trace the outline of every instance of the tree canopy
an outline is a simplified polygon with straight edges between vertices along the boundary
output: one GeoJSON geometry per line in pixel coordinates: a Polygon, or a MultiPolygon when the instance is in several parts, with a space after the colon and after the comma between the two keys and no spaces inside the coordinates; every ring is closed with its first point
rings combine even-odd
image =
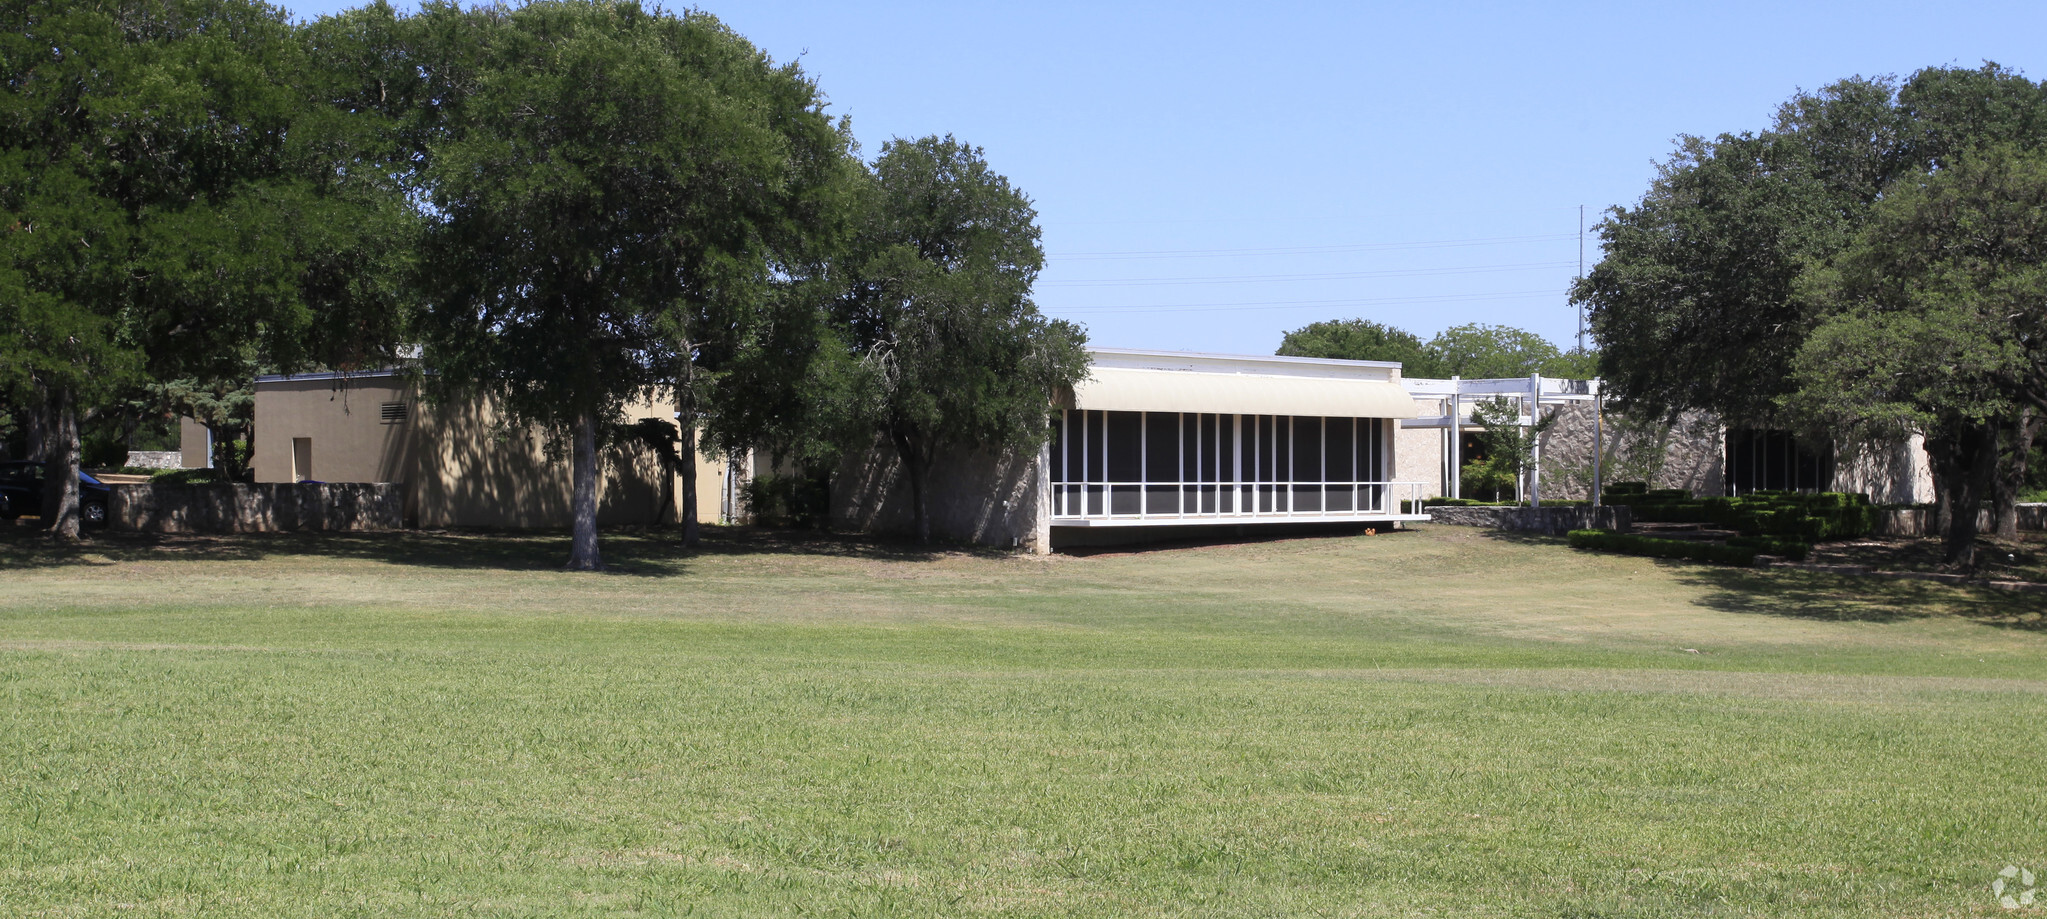
{"type": "Polygon", "coordinates": [[[142,377],[231,379],[258,357],[281,367],[359,359],[392,343],[399,298],[393,279],[410,256],[410,216],[359,121],[333,102],[316,58],[281,11],[253,0],[24,0],[0,10],[0,66],[9,88],[0,106],[0,383],[27,404],[45,399],[55,435],[49,478],[63,484],[48,514],[59,537],[76,538],[77,410],[142,377]]]}
{"type": "Polygon", "coordinates": [[[1950,525],[1950,560],[1967,561],[1979,481],[2000,449],[2024,456],[2021,439],[1996,447],[1998,429],[2019,427],[2010,368],[2015,329],[2039,308],[1996,292],[2025,290],[2038,254],[2025,251],[2021,204],[1993,205],[1996,194],[2028,195],[2029,159],[2047,147],[2047,87],[1992,63],[1978,68],[1928,68],[1904,80],[1853,78],[1789,100],[1766,132],[1685,138],[1635,208],[1614,208],[1598,228],[1605,255],[1574,291],[1602,348],[1601,369],[1624,406],[1650,416],[1705,409],[1736,425],[1795,427],[1849,445],[1909,432],[1925,434],[1950,525]]]}
{"type": "Polygon", "coordinates": [[[574,536],[570,568],[600,568],[596,529],[596,452],[602,430],[630,400],[674,393],[691,361],[707,307],[751,302],[773,274],[779,253],[800,243],[825,218],[815,200],[847,142],[827,119],[813,84],[793,65],[778,66],[707,14],[668,15],[631,4],[537,2],[514,9],[431,4],[413,22],[413,51],[426,61],[421,186],[428,201],[426,304],[419,327],[435,390],[448,395],[486,395],[515,423],[535,424],[570,442],[574,536]]]}
{"type": "Polygon", "coordinates": [[[1791,388],[1790,362],[1822,317],[1819,304],[1792,296],[1806,267],[1829,260],[1849,245],[1879,199],[1901,177],[1921,177],[1972,146],[2003,141],[2034,149],[2047,139],[2047,88],[1993,63],[1976,69],[1928,68],[1899,84],[1888,78],[1852,78],[1795,97],[1780,107],[1771,129],[1762,132],[1683,138],[1636,207],[1614,207],[1596,229],[1602,241],[1603,257],[1573,291],[1574,300],[1587,305],[1590,327],[1601,348],[1601,371],[1615,397],[1639,412],[1667,415],[1694,409],[1713,411],[1732,423],[1769,424],[1791,388]]]}
{"type": "Polygon", "coordinates": [[[1318,321],[1287,333],[1276,353],[1281,356],[1400,362],[1404,375],[1425,378],[1447,377],[1451,374],[1444,371],[1441,356],[1414,334],[1391,326],[1364,319],[1318,321]]]}
{"type": "Polygon", "coordinates": [[[909,478],[918,539],[928,541],[931,533],[924,486],[933,464],[946,452],[979,447],[990,451],[1033,449],[1048,439],[1053,394],[1086,376],[1083,333],[1075,325],[1041,316],[1029,294],[1043,262],[1034,210],[1026,197],[987,165],[982,151],[948,137],[890,141],[873,164],[872,180],[847,264],[850,286],[835,307],[836,325],[861,368],[856,413],[897,449],[909,478]]]}
{"type": "Polygon", "coordinates": [[[1423,378],[1502,378],[1523,377],[1538,373],[1551,377],[1586,378],[1594,374],[1595,362],[1590,356],[1562,351],[1537,334],[1509,326],[1466,324],[1446,329],[1426,343],[1410,332],[1368,320],[1353,319],[1317,322],[1288,333],[1277,353],[1282,356],[1401,362],[1403,376],[1423,378]]]}

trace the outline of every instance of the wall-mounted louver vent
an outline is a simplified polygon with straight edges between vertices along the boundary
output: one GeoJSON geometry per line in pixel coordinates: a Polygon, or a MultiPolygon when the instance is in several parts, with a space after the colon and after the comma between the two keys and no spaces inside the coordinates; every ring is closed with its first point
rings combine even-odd
{"type": "Polygon", "coordinates": [[[408,419],[409,411],[409,405],[404,402],[385,402],[381,404],[380,417],[381,422],[387,424],[402,423],[408,419]]]}

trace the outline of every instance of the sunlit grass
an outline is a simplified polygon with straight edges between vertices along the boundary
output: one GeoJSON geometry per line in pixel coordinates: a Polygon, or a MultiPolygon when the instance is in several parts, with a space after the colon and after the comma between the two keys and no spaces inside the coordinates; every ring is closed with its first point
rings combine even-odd
{"type": "Polygon", "coordinates": [[[2047,636],[2026,596],[1788,572],[1745,572],[1579,553],[1552,543],[1446,530],[1076,559],[917,552],[898,546],[716,534],[703,554],[680,553],[658,535],[611,539],[616,575],[565,575],[560,539],[420,535],[100,543],[72,553],[7,533],[0,553],[0,913],[61,916],[632,915],[2002,916],[1988,885],[2006,863],[2047,869],[2047,636]]]}

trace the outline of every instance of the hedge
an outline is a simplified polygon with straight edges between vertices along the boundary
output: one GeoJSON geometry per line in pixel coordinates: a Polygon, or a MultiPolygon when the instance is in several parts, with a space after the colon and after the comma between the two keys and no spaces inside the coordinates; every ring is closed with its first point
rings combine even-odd
{"type": "Polygon", "coordinates": [[[1864,537],[1874,530],[1879,510],[1862,494],[1836,493],[1760,492],[1745,496],[1694,498],[1681,489],[1626,488],[1616,493],[1609,489],[1609,503],[1629,505],[1636,522],[1704,523],[1735,530],[1746,536],[1768,536],[1807,543],[1864,537]]]}
{"type": "Polygon", "coordinates": [[[1753,547],[1656,538],[1598,530],[1571,530],[1567,535],[1567,543],[1576,548],[1596,550],[1659,558],[1692,560],[1738,566],[1752,566],[1758,551],[1753,547]]]}

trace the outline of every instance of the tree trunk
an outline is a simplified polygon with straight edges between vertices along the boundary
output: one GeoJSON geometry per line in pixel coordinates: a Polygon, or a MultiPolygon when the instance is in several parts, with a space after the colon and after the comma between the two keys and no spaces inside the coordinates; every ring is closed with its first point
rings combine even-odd
{"type": "Polygon", "coordinates": [[[913,523],[916,542],[920,545],[928,545],[930,541],[930,527],[925,494],[926,465],[920,451],[913,446],[913,439],[906,435],[892,432],[891,437],[904,464],[911,488],[913,523]]]}
{"type": "Polygon", "coordinates": [[[597,458],[594,417],[586,410],[575,422],[572,438],[572,551],[567,566],[568,570],[585,571],[602,571],[597,532],[597,458]]]}
{"type": "Polygon", "coordinates": [[[1946,564],[1965,569],[1974,567],[1975,541],[1979,531],[1978,518],[1997,466],[1997,438],[1995,424],[1970,424],[1955,429],[1952,434],[1952,469],[1949,504],[1950,520],[1946,535],[1946,564]]]}
{"type": "Polygon", "coordinates": [[[49,425],[51,398],[41,383],[29,387],[29,397],[24,408],[24,440],[25,452],[24,459],[42,462],[48,461],[49,425]]]}
{"type": "Polygon", "coordinates": [[[2018,536],[2017,504],[2027,476],[2028,459],[2034,442],[2039,420],[2035,410],[2029,406],[2021,409],[2018,419],[2001,426],[2000,448],[1993,490],[1994,535],[2003,540],[2016,540],[2018,536]]]}
{"type": "Polygon", "coordinates": [[[50,429],[46,445],[43,519],[53,538],[64,541],[79,541],[81,534],[79,471],[80,449],[73,391],[68,387],[59,387],[53,392],[50,407],[50,429]]]}
{"type": "Polygon", "coordinates": [[[1953,518],[1952,491],[1959,474],[1956,469],[1952,445],[1945,437],[1930,431],[1924,436],[1923,444],[1929,459],[1929,468],[1934,490],[1934,505],[1930,530],[1924,535],[1945,534],[1951,529],[1953,518]]]}
{"type": "Polygon", "coordinates": [[[683,546],[694,547],[700,542],[699,507],[697,489],[697,456],[698,452],[697,425],[693,393],[685,390],[678,418],[680,429],[680,447],[678,454],[683,491],[680,521],[683,546]]]}

